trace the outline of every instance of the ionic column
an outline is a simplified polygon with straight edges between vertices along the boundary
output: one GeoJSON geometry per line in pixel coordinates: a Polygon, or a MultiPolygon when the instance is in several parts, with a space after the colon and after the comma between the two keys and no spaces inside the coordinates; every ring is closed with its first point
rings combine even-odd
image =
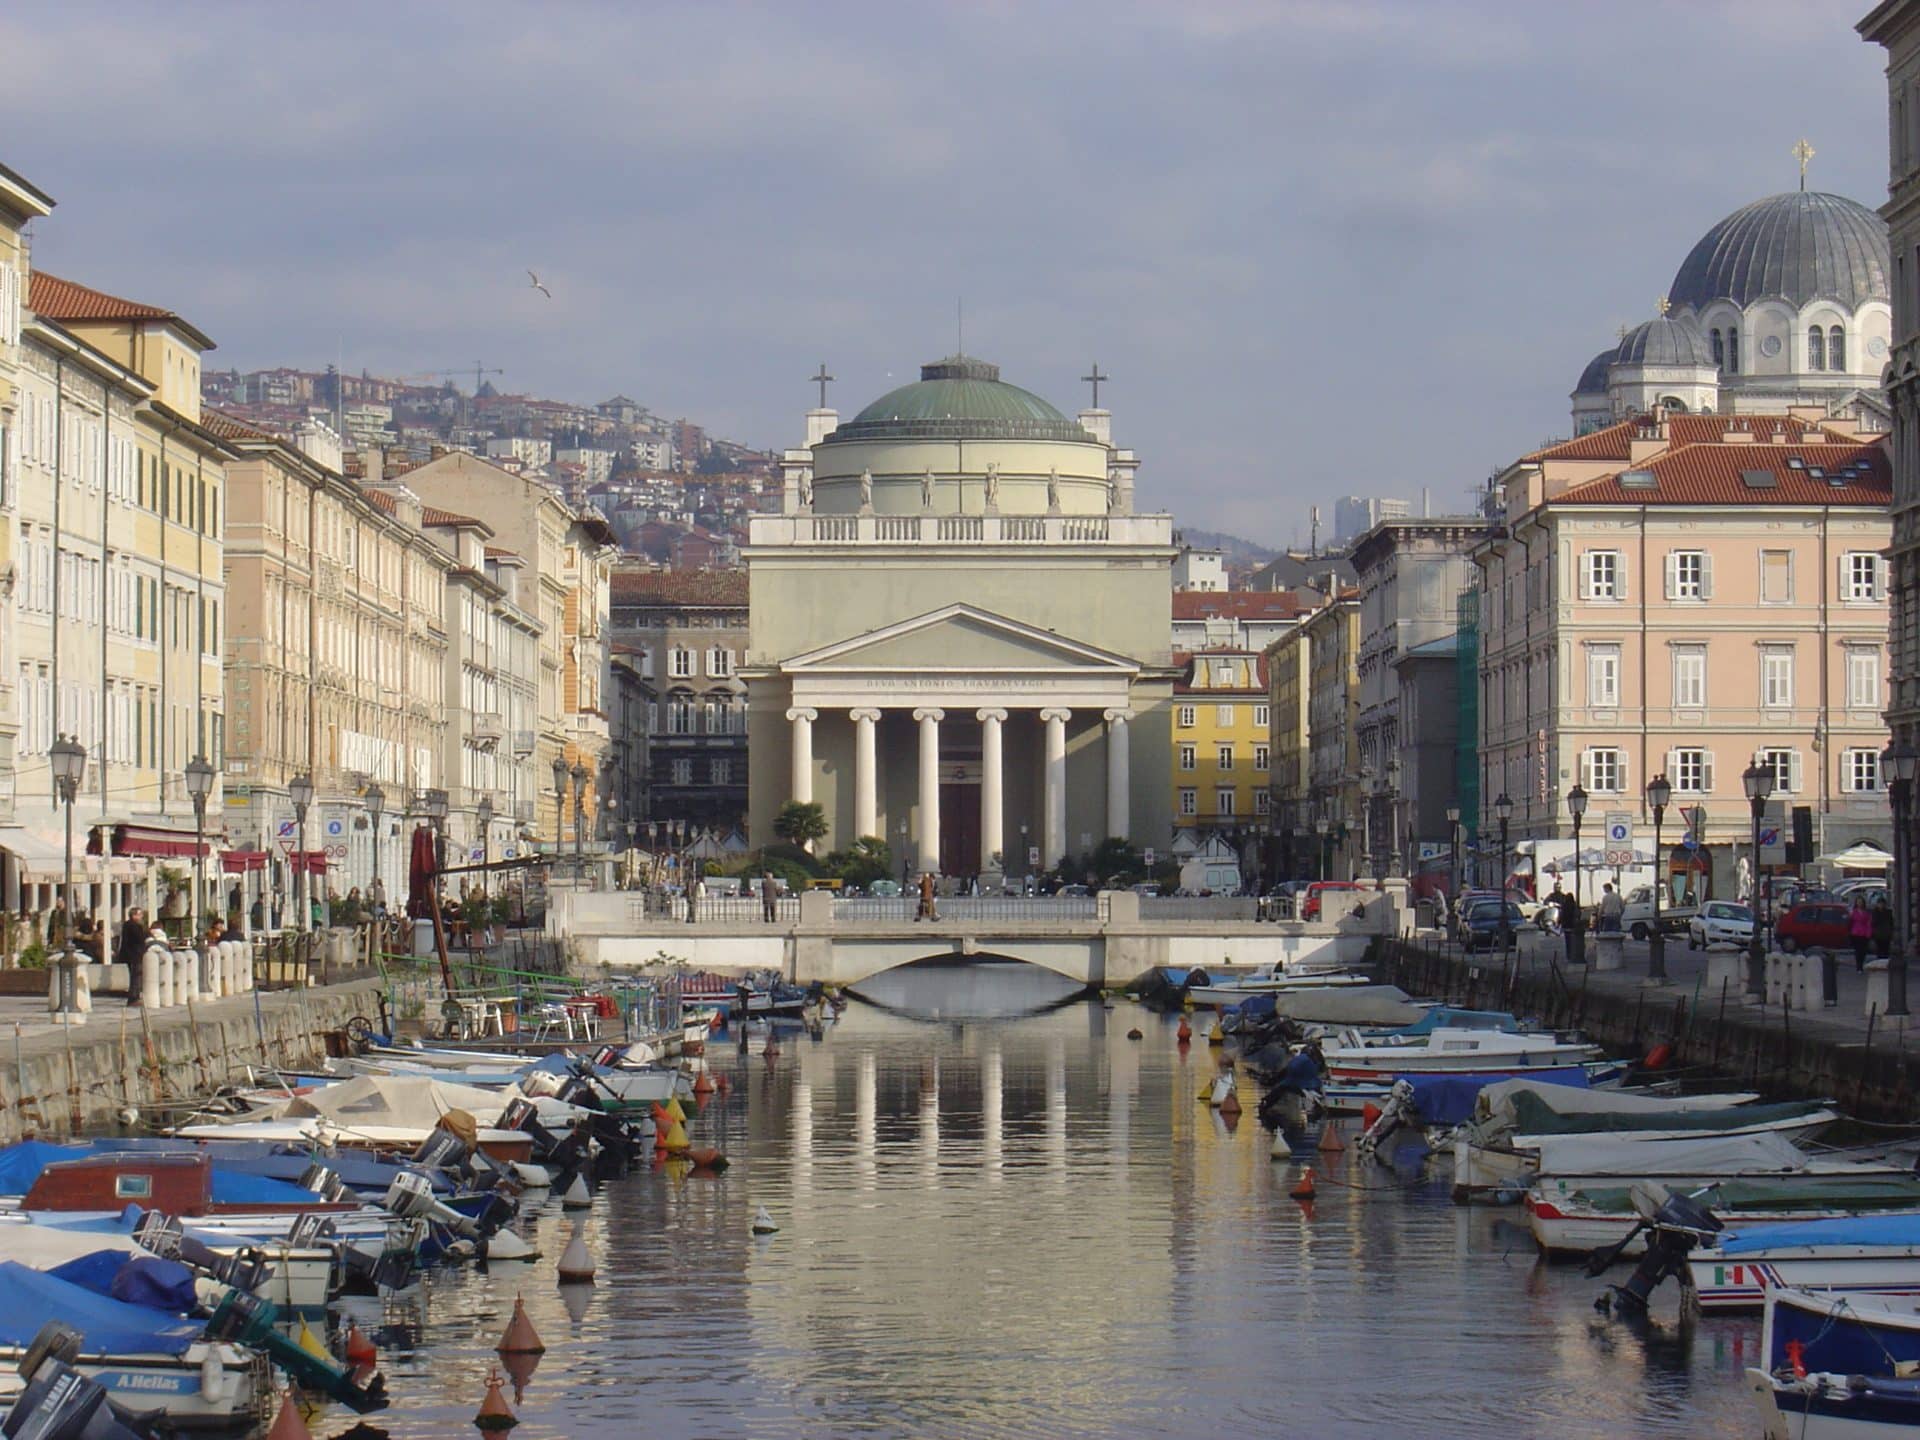
{"type": "Polygon", "coordinates": [[[1050,708],[1039,711],[1039,718],[1046,724],[1044,758],[1044,828],[1042,858],[1044,867],[1052,870],[1064,858],[1066,847],[1066,723],[1071,713],[1068,709],[1050,708]]]}
{"type": "Polygon", "coordinates": [[[813,775],[812,722],[818,718],[817,709],[794,706],[786,711],[786,718],[791,724],[791,766],[790,799],[802,803],[811,803],[813,796],[813,775]]]}
{"type": "Polygon", "coordinates": [[[913,717],[919,725],[919,809],[918,860],[920,873],[939,873],[940,814],[939,787],[939,726],[945,712],[937,708],[920,708],[913,711],[913,717]]]}
{"type": "Polygon", "coordinates": [[[881,713],[875,708],[852,709],[850,715],[856,726],[855,782],[854,789],[854,820],[855,838],[877,835],[876,768],[875,727],[881,713]]]}
{"type": "Polygon", "coordinates": [[[993,857],[1001,848],[1004,827],[1003,798],[1002,726],[1008,715],[1004,709],[984,708],[977,711],[976,717],[982,724],[982,763],[980,823],[981,834],[978,870],[983,874],[1005,869],[1004,858],[997,866],[993,857]]]}
{"type": "Polygon", "coordinates": [[[1107,834],[1125,840],[1130,834],[1130,712],[1125,709],[1110,709],[1105,711],[1103,717],[1107,723],[1107,834]]]}

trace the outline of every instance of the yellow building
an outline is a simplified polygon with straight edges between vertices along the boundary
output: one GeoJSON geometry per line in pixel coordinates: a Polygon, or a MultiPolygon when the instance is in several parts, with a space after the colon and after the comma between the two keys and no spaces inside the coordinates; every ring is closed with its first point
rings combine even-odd
{"type": "Polygon", "coordinates": [[[1264,830],[1269,804],[1270,700],[1263,655],[1249,650],[1211,650],[1174,658],[1183,668],[1173,690],[1173,811],[1175,835],[1241,837],[1264,830]]]}
{"type": "Polygon", "coordinates": [[[1362,837],[1358,739],[1360,619],[1358,593],[1350,591],[1324,605],[1306,620],[1308,691],[1307,813],[1299,834],[1312,833],[1305,852],[1319,863],[1312,873],[1314,878],[1349,878],[1357,873],[1362,837]]]}
{"type": "Polygon", "coordinates": [[[1272,841],[1268,851],[1270,876],[1275,879],[1312,878],[1317,865],[1310,799],[1310,739],[1311,653],[1306,616],[1264,649],[1269,695],[1269,811],[1272,841]]]}

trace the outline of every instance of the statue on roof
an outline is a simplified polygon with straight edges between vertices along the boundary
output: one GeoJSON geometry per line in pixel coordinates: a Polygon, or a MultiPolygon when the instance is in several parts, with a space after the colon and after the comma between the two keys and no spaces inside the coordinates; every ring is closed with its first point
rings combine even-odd
{"type": "Polygon", "coordinates": [[[870,511],[872,507],[873,493],[873,483],[870,469],[863,469],[860,479],[860,506],[863,511],[870,511]]]}
{"type": "Polygon", "coordinates": [[[803,469],[800,473],[798,482],[799,494],[799,502],[802,509],[811,510],[813,502],[813,488],[811,471],[803,469]]]}
{"type": "Polygon", "coordinates": [[[1059,514],[1061,507],[1060,503],[1059,480],[1057,467],[1051,467],[1047,482],[1047,508],[1049,514],[1059,514]]]}
{"type": "Polygon", "coordinates": [[[985,482],[985,508],[989,511],[997,511],[999,495],[999,468],[997,462],[989,462],[986,469],[985,482]]]}
{"type": "Polygon", "coordinates": [[[933,472],[930,467],[924,471],[921,483],[921,501],[923,509],[932,510],[934,501],[934,477],[933,472]]]}

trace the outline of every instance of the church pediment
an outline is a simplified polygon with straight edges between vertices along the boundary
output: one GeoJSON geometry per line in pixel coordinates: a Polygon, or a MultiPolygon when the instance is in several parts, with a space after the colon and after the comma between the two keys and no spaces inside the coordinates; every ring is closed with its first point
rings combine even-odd
{"type": "Polygon", "coordinates": [[[1089,676],[1133,676],[1140,668],[1137,661],[989,612],[960,603],[791,658],[781,668],[794,675],[857,672],[994,672],[1073,673],[1089,676]]]}

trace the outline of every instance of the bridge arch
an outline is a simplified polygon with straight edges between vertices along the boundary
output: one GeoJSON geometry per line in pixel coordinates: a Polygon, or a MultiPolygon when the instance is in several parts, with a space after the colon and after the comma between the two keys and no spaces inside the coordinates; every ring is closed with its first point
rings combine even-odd
{"type": "Polygon", "coordinates": [[[804,984],[817,979],[839,985],[855,985],[882,972],[926,961],[959,962],[997,960],[1018,961],[1053,972],[1080,985],[1104,985],[1106,941],[1100,936],[1046,937],[1005,937],[950,939],[943,937],[866,937],[842,935],[833,937],[821,973],[809,973],[808,956],[799,957],[797,980],[804,984]]]}

